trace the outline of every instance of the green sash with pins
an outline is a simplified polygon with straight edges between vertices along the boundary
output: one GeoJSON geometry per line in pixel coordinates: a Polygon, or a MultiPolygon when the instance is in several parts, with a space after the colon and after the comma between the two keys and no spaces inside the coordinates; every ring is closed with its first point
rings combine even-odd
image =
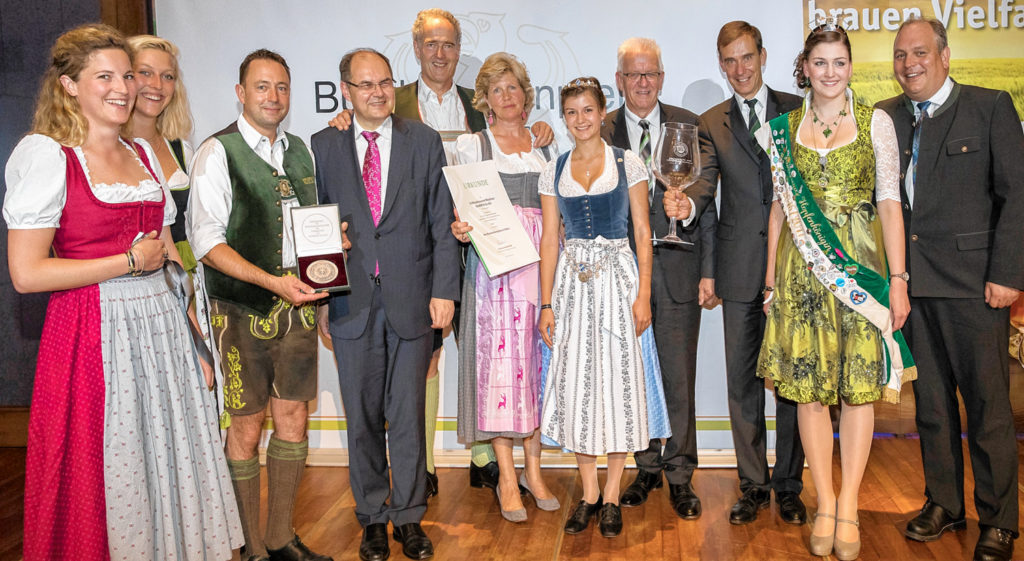
{"type": "Polygon", "coordinates": [[[841,243],[796,166],[791,149],[790,124],[788,115],[782,115],[770,121],[771,139],[768,149],[771,165],[773,183],[786,217],[794,242],[815,278],[841,302],[877,327],[883,339],[888,375],[885,391],[887,400],[898,397],[902,381],[916,379],[915,364],[902,333],[893,330],[889,306],[889,283],[885,277],[852,259],[841,243]]]}

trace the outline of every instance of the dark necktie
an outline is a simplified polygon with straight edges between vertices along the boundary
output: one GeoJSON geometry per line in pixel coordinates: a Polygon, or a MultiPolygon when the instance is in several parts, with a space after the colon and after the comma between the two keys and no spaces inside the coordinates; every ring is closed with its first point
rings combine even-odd
{"type": "Polygon", "coordinates": [[[653,199],[655,184],[652,169],[652,152],[650,130],[650,123],[645,119],[641,119],[638,123],[642,130],[639,145],[639,156],[644,163],[648,171],[649,179],[648,183],[649,195],[649,205],[653,205],[653,199]]]}
{"type": "Polygon", "coordinates": [[[756,113],[757,98],[746,100],[743,102],[749,107],[747,124],[751,137],[757,138],[754,135],[761,125],[756,113]]]}
{"type": "Polygon", "coordinates": [[[911,180],[909,188],[906,189],[908,197],[908,202],[912,207],[917,181],[917,169],[922,123],[928,116],[927,110],[931,103],[930,101],[917,102],[917,107],[920,113],[916,121],[912,145],[912,154],[910,166],[911,168],[911,180]]]}

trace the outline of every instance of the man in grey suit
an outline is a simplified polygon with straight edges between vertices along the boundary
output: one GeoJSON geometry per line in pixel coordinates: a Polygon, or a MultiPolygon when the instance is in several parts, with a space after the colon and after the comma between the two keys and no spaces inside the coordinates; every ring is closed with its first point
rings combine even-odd
{"type": "Polygon", "coordinates": [[[425,125],[393,116],[394,87],[389,59],[369,48],[346,53],[340,64],[341,90],[354,109],[353,127],[343,133],[330,126],[311,137],[321,204],[338,203],[354,248],[347,255],[351,293],[330,298],[328,316],[321,315],[321,328],[331,334],[348,425],[351,488],[356,501],[356,515],[365,532],[359,549],[361,559],[378,561],[388,557],[387,521],[394,523],[394,538],[402,543],[406,557],[423,560],[433,555],[432,544],[419,525],[426,508],[424,416],[425,398],[422,388],[431,354],[433,330],[450,324],[458,294],[459,256],[457,242],[448,229],[454,219],[452,202],[441,171],[446,162],[439,135],[425,125]],[[386,447],[392,450],[390,476],[386,447]]]}
{"type": "MultiPolygon", "coordinates": [[[[697,463],[695,404],[696,357],[702,304],[713,299],[711,285],[713,274],[710,248],[716,217],[715,205],[710,205],[697,222],[692,213],[683,220],[684,227],[698,222],[699,227],[683,229],[679,236],[691,245],[661,245],[655,247],[651,300],[655,338],[658,342],[660,364],[672,435],[663,447],[660,439],[651,440],[648,448],[634,454],[638,467],[637,476],[620,498],[624,506],[636,506],[645,502],[650,491],[662,486],[662,471],[669,484],[670,502],[677,515],[687,520],[700,517],[701,504],[691,485],[691,478],[697,463]],[[705,290],[698,295],[698,283],[703,283],[705,290]]],[[[690,111],[662,103],[658,99],[664,79],[660,47],[652,39],[632,38],[622,43],[618,49],[616,81],[625,98],[624,106],[608,114],[602,124],[602,137],[610,145],[632,150],[648,163],[660,133],[660,124],[668,122],[697,123],[697,116],[690,111]]],[[[661,203],[665,190],[650,181],[650,220],[653,234],[665,235],[669,222],[661,203]]]]}
{"type": "MultiPolygon", "coordinates": [[[[767,460],[764,381],[756,376],[756,363],[764,332],[763,295],[766,261],[768,220],[772,197],[771,171],[764,148],[767,142],[767,121],[800,106],[801,100],[797,96],[772,90],[763,84],[762,69],[767,57],[759,30],[745,21],[733,21],[723,26],[716,40],[720,65],[734,91],[734,96],[706,111],[700,118],[702,176],[688,191],[698,214],[708,206],[713,206],[717,184],[721,181],[721,206],[714,247],[715,293],[723,299],[727,386],[730,419],[742,495],[729,512],[731,524],[746,524],[756,520],[759,510],[770,505],[770,490],[774,489],[780,517],[787,523],[800,524],[806,522],[806,510],[799,496],[802,488],[803,453],[799,438],[795,403],[776,397],[776,463],[770,478],[767,460]]],[[[677,208],[667,200],[668,211],[673,214],[677,208]]]]}
{"type": "Polygon", "coordinates": [[[915,19],[902,23],[894,43],[894,74],[905,93],[877,104],[893,118],[902,156],[904,213],[907,237],[907,271],[892,274],[910,284],[911,312],[904,329],[919,372],[914,387],[927,499],[919,514],[908,523],[904,534],[917,541],[937,540],[945,530],[958,530],[966,526],[963,490],[963,458],[957,389],[962,395],[967,416],[968,445],[975,479],[975,500],[981,531],[974,553],[975,561],[1010,560],[1018,530],[1018,459],[1009,394],[1009,368],[1006,350],[1009,325],[1009,308],[1024,287],[1024,252],[1020,250],[1024,204],[1024,133],[1008,92],[959,84],[948,78],[950,53],[943,24],[933,19],[915,19]]]}

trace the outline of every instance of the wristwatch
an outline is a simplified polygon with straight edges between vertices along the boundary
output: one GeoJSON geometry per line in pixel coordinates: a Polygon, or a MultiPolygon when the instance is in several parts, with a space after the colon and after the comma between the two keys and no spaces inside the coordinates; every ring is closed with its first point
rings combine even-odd
{"type": "Polygon", "coordinates": [[[905,271],[901,273],[893,273],[888,276],[891,281],[893,278],[899,278],[908,283],[910,278],[909,273],[905,271]]]}

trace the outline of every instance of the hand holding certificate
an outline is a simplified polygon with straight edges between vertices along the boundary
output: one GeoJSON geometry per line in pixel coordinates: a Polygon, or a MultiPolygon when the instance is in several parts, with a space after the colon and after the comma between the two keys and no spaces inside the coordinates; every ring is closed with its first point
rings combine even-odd
{"type": "Polygon", "coordinates": [[[474,227],[469,236],[488,275],[492,277],[503,274],[538,261],[540,258],[529,237],[516,215],[493,161],[483,161],[476,163],[444,167],[443,169],[452,197],[461,219],[474,227]]]}
{"type": "Polygon", "coordinates": [[[319,292],[330,292],[350,289],[345,259],[339,210],[337,204],[296,207],[291,210],[293,234],[299,271],[299,278],[319,292]]]}

